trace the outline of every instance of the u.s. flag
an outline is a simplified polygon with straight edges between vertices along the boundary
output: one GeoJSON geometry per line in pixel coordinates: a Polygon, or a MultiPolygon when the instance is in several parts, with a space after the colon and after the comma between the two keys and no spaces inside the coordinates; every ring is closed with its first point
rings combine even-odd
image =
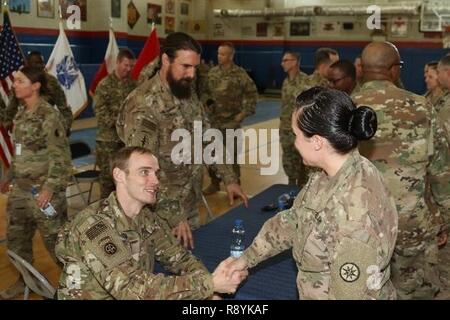
{"type": "MultiPolygon", "coordinates": [[[[17,40],[12,29],[8,12],[5,10],[3,14],[3,27],[0,34],[0,97],[7,106],[9,101],[8,97],[10,93],[13,81],[13,72],[19,70],[24,63],[23,55],[17,40]]],[[[9,134],[2,124],[0,124],[0,157],[5,167],[9,168],[13,154],[13,145],[9,134]]]]}

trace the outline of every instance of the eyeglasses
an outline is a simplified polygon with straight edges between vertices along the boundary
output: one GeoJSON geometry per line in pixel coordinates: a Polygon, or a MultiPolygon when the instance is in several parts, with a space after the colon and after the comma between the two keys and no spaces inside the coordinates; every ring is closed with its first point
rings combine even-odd
{"type": "Polygon", "coordinates": [[[336,83],[346,78],[347,77],[349,76],[345,76],[343,77],[342,77],[338,79],[328,79],[328,81],[334,85],[336,85],[336,83]]]}
{"type": "Polygon", "coordinates": [[[388,68],[390,69],[394,66],[399,66],[400,69],[402,69],[404,65],[404,61],[400,61],[396,63],[394,63],[388,68]]]}
{"type": "Polygon", "coordinates": [[[296,61],[296,59],[283,59],[282,62],[283,63],[290,61],[296,61]]]}

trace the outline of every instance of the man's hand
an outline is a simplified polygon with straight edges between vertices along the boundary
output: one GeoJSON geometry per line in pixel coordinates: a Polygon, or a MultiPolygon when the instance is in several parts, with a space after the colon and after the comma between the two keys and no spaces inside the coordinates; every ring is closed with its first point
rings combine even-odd
{"type": "Polygon", "coordinates": [[[184,220],[179,223],[177,227],[173,228],[172,232],[180,242],[186,249],[193,249],[194,247],[194,242],[190,226],[186,220],[184,220]]]}
{"type": "Polygon", "coordinates": [[[437,243],[438,247],[442,247],[443,246],[447,243],[448,239],[449,236],[448,231],[441,231],[437,236],[437,243]]]}
{"type": "Polygon", "coordinates": [[[41,190],[41,191],[36,199],[36,202],[39,208],[43,209],[51,200],[54,193],[46,189],[41,190]]]}
{"type": "Polygon", "coordinates": [[[246,270],[237,271],[232,273],[230,277],[227,276],[231,261],[230,258],[226,260],[222,261],[212,274],[213,275],[214,291],[221,293],[234,293],[239,285],[248,275],[248,271],[246,270]]]}
{"type": "Polygon", "coordinates": [[[223,262],[226,262],[227,267],[226,274],[227,278],[232,278],[235,274],[237,272],[244,272],[244,271],[248,273],[247,268],[248,270],[248,266],[246,261],[243,257],[237,258],[229,257],[223,262]]]}
{"type": "Polygon", "coordinates": [[[4,194],[8,193],[10,188],[11,181],[8,179],[4,179],[6,180],[1,180],[0,183],[0,192],[4,194]]]}
{"type": "Polygon", "coordinates": [[[234,118],[234,122],[239,123],[240,123],[244,120],[245,116],[245,114],[241,112],[242,113],[237,114],[234,118]]]}
{"type": "Polygon", "coordinates": [[[248,198],[241,188],[239,184],[235,183],[234,183],[227,185],[226,188],[228,196],[230,202],[230,206],[234,204],[234,197],[237,196],[241,198],[244,203],[245,207],[249,208],[248,207],[248,198]]]}

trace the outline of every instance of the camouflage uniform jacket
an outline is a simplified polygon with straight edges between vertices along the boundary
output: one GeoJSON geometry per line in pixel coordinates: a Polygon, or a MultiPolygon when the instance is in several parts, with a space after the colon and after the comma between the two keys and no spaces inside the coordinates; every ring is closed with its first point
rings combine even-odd
{"type": "Polygon", "coordinates": [[[160,59],[161,58],[157,57],[143,68],[140,73],[139,75],[138,82],[138,86],[147,80],[151,79],[158,71],[161,67],[160,59]]]}
{"type": "MultiPolygon", "coordinates": [[[[171,141],[171,134],[178,129],[185,129],[194,139],[194,121],[202,121],[204,131],[209,128],[209,122],[203,111],[202,105],[195,94],[189,99],[177,99],[171,92],[169,87],[162,82],[158,73],[154,77],[140,85],[127,98],[121,108],[117,121],[117,131],[120,138],[127,146],[139,146],[147,148],[158,158],[160,169],[160,179],[161,187],[157,209],[157,213],[164,217],[171,226],[176,226],[180,221],[185,220],[188,214],[196,209],[199,201],[201,201],[200,187],[196,184],[201,183],[202,165],[196,164],[192,160],[188,163],[174,164],[171,158],[173,148],[179,145],[179,140],[171,141]]],[[[230,165],[217,165],[219,172],[226,185],[237,181],[230,165]]],[[[192,148],[190,156],[202,155],[202,152],[195,152],[193,140],[190,140],[192,148]]]]}
{"type": "Polygon", "coordinates": [[[444,89],[437,94],[438,95],[433,96],[431,91],[427,91],[424,95],[425,98],[434,106],[437,111],[439,111],[439,104],[443,103],[440,101],[445,101],[447,93],[447,90],[445,89],[444,89]]]}
{"type": "Polygon", "coordinates": [[[449,216],[450,204],[450,161],[448,144],[437,121],[435,109],[423,97],[399,88],[389,81],[378,80],[365,82],[360,91],[352,97],[354,102],[358,105],[369,105],[376,111],[378,120],[378,129],[374,138],[360,144],[360,152],[373,162],[382,173],[395,199],[399,216],[399,233],[397,243],[397,250],[403,254],[408,254],[409,250],[422,250],[432,241],[444,225],[440,215],[449,216]],[[435,202],[439,210],[435,210],[428,205],[429,201],[435,202]],[[431,191],[432,199],[428,193],[431,191]]]}
{"type": "Polygon", "coordinates": [[[212,277],[202,263],[180,245],[166,225],[148,207],[144,207],[137,217],[133,219],[127,218],[117,201],[115,191],[109,197],[88,207],[76,216],[72,222],[66,224],[60,232],[55,250],[58,258],[64,265],[59,285],[58,299],[126,299],[205,299],[212,295],[213,291],[212,277]],[[155,259],[169,271],[178,275],[168,276],[153,273],[155,259]]]}
{"type": "Polygon", "coordinates": [[[215,66],[209,71],[205,86],[205,90],[201,98],[204,103],[211,99],[215,103],[208,109],[208,115],[211,121],[212,127],[220,129],[232,128],[240,128],[240,124],[233,119],[240,113],[244,113],[246,118],[255,113],[258,96],[256,85],[244,69],[233,64],[229,69],[225,69],[219,66],[215,66]]]}
{"type": "Polygon", "coordinates": [[[136,88],[136,81],[129,79],[123,81],[118,78],[114,72],[102,80],[95,91],[94,100],[94,110],[98,120],[98,125],[96,137],[96,141],[115,142],[119,140],[115,126],[120,107],[130,92],[136,88]]]}
{"type": "Polygon", "coordinates": [[[288,77],[283,81],[281,93],[281,105],[280,126],[280,130],[291,130],[291,117],[294,109],[295,103],[296,95],[300,90],[302,91],[308,76],[304,73],[300,71],[291,79],[288,77]]]}
{"type": "Polygon", "coordinates": [[[317,72],[315,72],[308,76],[307,87],[302,90],[306,90],[315,86],[320,86],[328,88],[329,86],[329,82],[327,78],[322,76],[317,72]]]}
{"type": "Polygon", "coordinates": [[[445,96],[443,96],[439,102],[440,102],[438,113],[438,119],[444,131],[444,132],[449,144],[450,144],[450,95],[449,91],[446,91],[445,96]]]}
{"type": "MultiPolygon", "coordinates": [[[[61,86],[58,81],[52,74],[46,73],[47,87],[49,94],[43,97],[51,106],[55,105],[60,112],[63,118],[63,124],[66,132],[70,130],[73,120],[73,114],[71,109],[67,102],[65,94],[61,86]]],[[[15,97],[14,91],[10,96],[10,100],[9,104],[3,112],[1,121],[8,125],[14,118],[18,110],[20,103],[16,97],[15,97]]]]}
{"type": "Polygon", "coordinates": [[[250,267],[291,247],[299,271],[297,281],[300,299],[395,299],[395,290],[390,281],[390,261],[396,241],[398,217],[394,201],[387,188],[379,171],[355,150],[350,153],[348,158],[335,176],[330,177],[322,171],[314,173],[295,200],[292,208],[278,214],[266,222],[252,244],[243,254],[250,267]]]}
{"type": "Polygon", "coordinates": [[[15,155],[12,162],[12,166],[8,176],[13,179],[22,189],[30,189],[34,185],[38,185],[49,190],[54,192],[63,191],[66,189],[70,176],[70,171],[72,167],[68,140],[65,133],[65,129],[62,125],[63,121],[60,113],[43,99],[40,99],[38,103],[29,112],[21,104],[17,113],[14,119],[13,136],[13,141],[15,144],[15,155]]]}

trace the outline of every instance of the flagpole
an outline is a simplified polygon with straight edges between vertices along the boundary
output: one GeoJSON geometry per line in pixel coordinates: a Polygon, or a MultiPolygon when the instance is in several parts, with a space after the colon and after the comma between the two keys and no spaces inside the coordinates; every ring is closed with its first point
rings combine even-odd
{"type": "Polygon", "coordinates": [[[2,13],[6,13],[4,12],[8,11],[9,7],[9,0],[3,0],[3,6],[2,13]]]}

